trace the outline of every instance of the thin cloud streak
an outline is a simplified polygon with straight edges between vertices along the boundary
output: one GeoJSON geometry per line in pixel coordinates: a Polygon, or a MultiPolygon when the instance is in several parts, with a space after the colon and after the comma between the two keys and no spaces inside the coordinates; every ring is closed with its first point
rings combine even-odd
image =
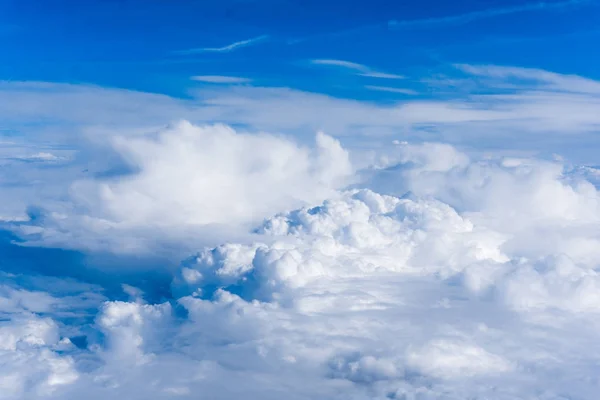
{"type": "Polygon", "coordinates": [[[402,88],[389,87],[385,86],[369,85],[365,85],[364,87],[369,90],[385,92],[396,93],[408,95],[416,95],[419,93],[415,91],[410,89],[402,88]]]}
{"type": "Polygon", "coordinates": [[[431,28],[453,25],[460,25],[478,20],[511,14],[532,11],[539,11],[555,9],[560,9],[590,3],[590,0],[568,0],[559,2],[546,2],[528,3],[523,5],[511,7],[489,9],[480,11],[471,12],[463,14],[444,17],[399,21],[393,20],[388,22],[389,29],[408,29],[431,28]]]}
{"type": "Polygon", "coordinates": [[[595,80],[575,75],[565,75],[538,69],[512,67],[492,65],[478,65],[454,64],[455,68],[472,76],[500,79],[514,78],[535,83],[537,89],[543,89],[555,91],[582,93],[586,93],[596,95],[600,94],[600,83],[595,80]]]}
{"type": "Polygon", "coordinates": [[[190,80],[207,83],[227,84],[234,83],[247,83],[252,81],[248,78],[231,76],[209,75],[201,75],[199,76],[192,76],[190,80]]]}
{"type": "Polygon", "coordinates": [[[354,70],[362,72],[366,72],[370,70],[368,67],[362,64],[352,62],[343,60],[329,59],[314,59],[310,61],[312,64],[317,65],[335,66],[354,70]]]}
{"type": "Polygon", "coordinates": [[[371,68],[365,65],[344,60],[330,59],[314,59],[310,61],[312,65],[330,66],[343,68],[355,71],[357,75],[367,77],[373,78],[388,79],[404,79],[405,77],[401,75],[387,73],[371,69],[371,68]]]}
{"type": "Polygon", "coordinates": [[[257,37],[256,37],[232,43],[228,45],[221,47],[215,47],[195,48],[177,51],[175,52],[176,54],[187,55],[194,54],[211,52],[216,53],[224,53],[231,52],[238,49],[255,45],[268,39],[270,37],[267,35],[262,35],[257,37]]]}
{"type": "Polygon", "coordinates": [[[358,74],[361,76],[374,78],[387,79],[405,79],[405,76],[396,74],[393,74],[375,71],[371,71],[369,72],[358,74]]]}

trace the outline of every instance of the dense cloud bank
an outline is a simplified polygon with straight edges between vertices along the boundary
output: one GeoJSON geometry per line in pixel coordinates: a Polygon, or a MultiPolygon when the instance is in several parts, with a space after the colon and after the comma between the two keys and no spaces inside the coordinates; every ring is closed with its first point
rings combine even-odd
{"type": "MultiPolygon", "coordinates": [[[[181,241],[180,250],[195,247],[175,269],[165,268],[163,297],[150,296],[147,289],[116,280],[118,288],[68,272],[51,278],[45,271],[21,271],[10,266],[20,258],[3,258],[0,292],[0,399],[104,399],[110,396],[131,399],[255,399],[595,399],[600,387],[597,376],[600,299],[600,196],[594,183],[599,175],[594,168],[570,166],[561,161],[493,157],[474,159],[451,146],[437,143],[395,145],[368,168],[357,168],[337,141],[320,133],[313,147],[302,147],[283,137],[242,133],[225,126],[196,127],[184,122],[150,137],[113,137],[108,144],[127,166],[125,173],[72,179],[65,194],[22,215],[8,215],[2,223],[26,249],[39,246],[147,255],[181,241]],[[213,228],[223,243],[211,245],[213,228]]],[[[43,162],[60,162],[44,155],[43,162]]]]}

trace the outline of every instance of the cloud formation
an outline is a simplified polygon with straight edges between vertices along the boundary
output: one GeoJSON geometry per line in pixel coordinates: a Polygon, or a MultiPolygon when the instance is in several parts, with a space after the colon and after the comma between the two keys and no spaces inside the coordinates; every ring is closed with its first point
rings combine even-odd
{"type": "Polygon", "coordinates": [[[243,134],[225,126],[196,126],[184,121],[154,134],[136,137],[116,136],[109,139],[109,145],[123,163],[126,173],[88,177],[83,175],[68,186],[70,202],[58,204],[56,209],[46,209],[43,203],[28,215],[36,228],[21,225],[16,229],[39,244],[46,243],[62,247],[80,246],[91,249],[106,245],[113,251],[139,251],[152,244],[145,242],[155,237],[145,230],[149,223],[164,234],[171,230],[177,237],[190,229],[224,226],[231,228],[258,221],[277,210],[282,211],[332,196],[336,189],[348,184],[353,172],[348,154],[335,139],[321,133],[317,134],[314,148],[302,147],[287,138],[264,134],[243,134]],[[111,231],[113,239],[108,240],[101,238],[111,231]],[[80,239],[72,237],[75,229],[80,239]],[[42,225],[36,224],[37,217],[42,225]]]}
{"type": "MultiPolygon", "coordinates": [[[[0,369],[10,378],[0,381],[4,398],[95,399],[113,396],[136,399],[196,398],[199,392],[220,400],[239,397],[312,399],[433,398],[437,399],[533,397],[543,391],[548,398],[573,397],[593,400],[599,388],[594,376],[600,353],[594,351],[599,329],[597,314],[600,309],[598,286],[600,193],[579,169],[554,161],[508,157],[474,158],[444,143],[395,145],[384,164],[363,171],[357,188],[338,190],[328,199],[271,216],[255,226],[252,242],[227,241],[217,247],[202,247],[172,271],[170,298],[148,303],[145,292],[126,287],[137,298],[128,300],[95,296],[96,287],[59,279],[43,284],[45,277],[2,275],[0,339],[0,369]],[[79,314],[91,315],[81,324],[68,324],[69,318],[79,314]]],[[[152,140],[143,138],[124,144],[151,160],[157,155],[146,148],[159,145],[167,154],[173,140],[184,148],[179,133],[190,140],[208,135],[215,142],[235,132],[220,131],[212,138],[210,129],[183,125],[152,140]]],[[[281,151],[276,138],[253,138],[222,139],[226,140],[266,140],[281,151]]],[[[150,230],[156,215],[143,220],[150,230]]]]}

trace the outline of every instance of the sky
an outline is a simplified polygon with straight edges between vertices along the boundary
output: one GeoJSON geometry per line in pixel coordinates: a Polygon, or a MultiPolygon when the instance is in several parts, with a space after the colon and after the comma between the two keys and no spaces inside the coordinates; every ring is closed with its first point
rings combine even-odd
{"type": "Polygon", "coordinates": [[[600,55],[600,3],[595,0],[366,1],[226,0],[215,2],[188,0],[0,0],[0,400],[74,399],[343,399],[448,400],[467,399],[596,400],[598,391],[600,287],[600,55]]]}
{"type": "Polygon", "coordinates": [[[597,21],[600,10],[593,0],[529,2],[517,1],[466,1],[450,2],[427,0],[423,2],[371,1],[343,1],[229,0],[217,2],[195,1],[127,0],[81,1],[2,0],[0,20],[3,58],[0,74],[1,79],[86,83],[181,96],[195,86],[188,79],[195,75],[228,75],[244,77],[259,85],[290,87],[348,97],[375,100],[399,100],[398,95],[365,89],[365,85],[419,87],[421,92],[428,92],[416,82],[432,71],[443,69],[452,63],[493,64],[545,69],[564,74],[577,74],[598,80],[596,43],[598,39],[597,21]],[[331,68],[315,68],[312,59],[337,59],[363,64],[389,72],[407,76],[407,82],[394,82],[360,78],[331,68]]]}

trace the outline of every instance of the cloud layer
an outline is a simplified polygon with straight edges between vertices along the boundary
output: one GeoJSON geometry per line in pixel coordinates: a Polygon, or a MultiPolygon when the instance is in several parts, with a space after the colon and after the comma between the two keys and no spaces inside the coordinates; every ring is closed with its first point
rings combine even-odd
{"type": "Polygon", "coordinates": [[[192,91],[192,98],[178,99],[162,95],[78,85],[12,82],[0,84],[1,115],[5,132],[14,132],[9,140],[24,136],[39,146],[51,143],[79,148],[83,143],[82,134],[101,136],[116,129],[125,129],[129,132],[159,128],[175,120],[183,119],[202,124],[220,122],[261,131],[291,134],[308,143],[315,131],[322,130],[343,140],[350,147],[382,147],[381,137],[400,136],[403,140],[440,141],[457,145],[500,150],[558,152],[571,157],[589,152],[594,143],[594,134],[600,125],[597,109],[599,101],[598,82],[585,78],[532,69],[495,66],[458,65],[452,71],[420,79],[403,88],[369,85],[364,90],[402,91],[395,102],[382,104],[339,98],[287,88],[230,85],[226,86],[206,85],[192,91]],[[436,99],[429,97],[428,93],[436,93],[436,99]],[[419,97],[406,97],[410,93],[419,97]]]}
{"type": "MultiPolygon", "coordinates": [[[[401,398],[472,399],[534,397],[543,391],[545,398],[594,398],[598,390],[594,371],[600,354],[592,350],[598,333],[597,314],[600,310],[598,266],[600,196],[595,186],[585,178],[592,173],[554,161],[510,158],[475,159],[446,144],[399,145],[389,153],[386,163],[363,171],[356,189],[318,193],[318,182],[329,183],[349,172],[346,153],[333,139],[320,134],[313,154],[275,136],[244,136],[226,127],[197,127],[183,123],[152,138],[116,139],[115,145],[141,173],[106,184],[113,196],[102,200],[108,213],[152,230],[156,222],[178,224],[214,222],[214,218],[246,218],[271,200],[268,209],[277,209],[283,183],[273,180],[278,169],[291,179],[296,175],[277,162],[288,149],[300,161],[293,166],[301,178],[294,185],[311,205],[273,215],[254,226],[252,240],[205,247],[183,261],[172,274],[169,299],[147,303],[145,292],[126,285],[121,299],[105,298],[100,287],[70,282],[43,285],[45,279],[24,275],[3,275],[1,340],[2,398],[101,398],[115,396],[139,399],[196,398],[200,393],[220,400],[238,397],[267,398],[401,398]],[[132,194],[154,193],[159,205],[171,198],[182,200],[174,177],[184,171],[203,171],[197,178],[211,177],[199,162],[209,162],[222,183],[238,177],[237,164],[247,173],[250,162],[269,167],[269,178],[258,174],[254,185],[268,184],[260,196],[231,193],[241,187],[233,183],[215,204],[194,195],[189,184],[190,204],[164,208],[126,201],[132,194]],[[152,171],[164,160],[173,167],[190,165],[171,176],[163,165],[164,181],[152,171]],[[257,147],[272,152],[236,152],[257,147]],[[243,198],[245,208],[237,214],[235,206],[243,198]],[[69,323],[70,318],[79,318],[80,324],[69,323]],[[186,154],[205,155],[186,159],[186,154]]],[[[180,176],[180,181],[194,182],[195,176],[180,176]]],[[[92,182],[101,193],[104,184],[92,182]]]]}
{"type": "Polygon", "coordinates": [[[595,80],[511,67],[457,65],[453,76],[438,76],[425,83],[442,91],[452,89],[454,96],[445,100],[417,99],[385,105],[337,98],[285,88],[225,87],[202,90],[189,99],[85,86],[36,83],[4,83],[0,88],[0,115],[6,123],[0,146],[0,181],[3,197],[0,215],[0,399],[194,399],[198,398],[325,399],[595,399],[600,388],[597,381],[600,243],[600,173],[596,167],[574,163],[557,156],[533,156],[518,143],[497,150],[492,144],[521,138],[548,139],[550,152],[580,141],[594,142],[598,121],[595,80]]]}

